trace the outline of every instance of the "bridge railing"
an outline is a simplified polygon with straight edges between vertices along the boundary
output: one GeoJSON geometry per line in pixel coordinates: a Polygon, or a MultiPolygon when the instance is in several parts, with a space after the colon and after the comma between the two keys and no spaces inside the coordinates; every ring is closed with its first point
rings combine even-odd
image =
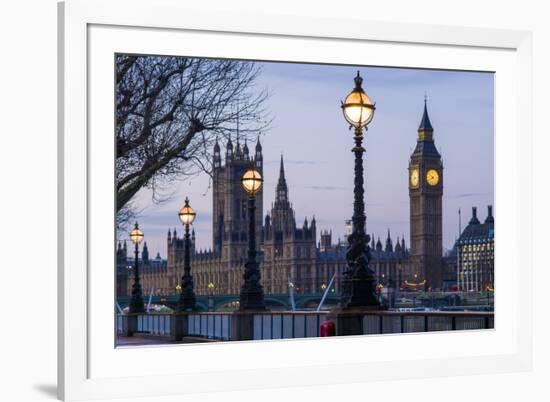
{"type": "Polygon", "coordinates": [[[401,333],[444,331],[480,329],[489,329],[494,328],[494,314],[490,312],[395,312],[388,311],[388,312],[373,314],[365,314],[363,317],[363,334],[378,334],[401,333]]]}
{"type": "Polygon", "coordinates": [[[204,337],[209,339],[230,340],[252,339],[253,340],[316,337],[320,336],[320,325],[324,320],[328,312],[274,312],[243,314],[210,312],[206,313],[188,313],[186,336],[204,337]],[[236,326],[241,326],[250,328],[246,336],[236,326]]]}
{"type": "Polygon", "coordinates": [[[139,315],[137,318],[137,332],[147,333],[151,335],[167,336],[171,336],[171,322],[173,318],[173,315],[164,313],[165,314],[149,314],[139,315]]]}
{"type": "MultiPolygon", "coordinates": [[[[213,312],[209,313],[190,313],[187,315],[186,336],[193,336],[204,337],[210,339],[231,340],[231,333],[232,313],[222,313],[213,312]]],[[[185,322],[183,324],[185,327],[185,322]]]]}
{"type": "Polygon", "coordinates": [[[222,341],[280,339],[320,337],[320,324],[328,318],[336,323],[336,335],[360,335],[465,330],[494,328],[494,312],[416,311],[392,311],[342,312],[336,313],[325,311],[271,312],[195,312],[179,314],[154,313],[131,315],[118,315],[116,319],[117,334],[128,336],[139,334],[151,336],[168,337],[177,340],[187,337],[198,337],[222,341]]]}
{"type": "Polygon", "coordinates": [[[173,324],[174,322],[174,315],[170,313],[148,313],[146,314],[141,314],[129,315],[117,314],[116,319],[116,327],[117,335],[133,335],[137,334],[154,336],[169,337],[173,336],[174,330],[173,324]]]}
{"type": "Polygon", "coordinates": [[[262,314],[253,314],[253,332],[252,339],[256,340],[269,339],[286,339],[295,338],[320,337],[320,325],[326,318],[328,312],[273,312],[262,314]]]}

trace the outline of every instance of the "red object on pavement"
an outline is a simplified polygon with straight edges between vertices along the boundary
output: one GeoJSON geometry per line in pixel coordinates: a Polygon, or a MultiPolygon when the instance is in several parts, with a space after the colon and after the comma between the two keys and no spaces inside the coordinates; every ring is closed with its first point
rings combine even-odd
{"type": "Polygon", "coordinates": [[[333,321],[327,320],[323,322],[322,322],[320,326],[320,336],[322,337],[335,336],[335,325],[333,321]]]}

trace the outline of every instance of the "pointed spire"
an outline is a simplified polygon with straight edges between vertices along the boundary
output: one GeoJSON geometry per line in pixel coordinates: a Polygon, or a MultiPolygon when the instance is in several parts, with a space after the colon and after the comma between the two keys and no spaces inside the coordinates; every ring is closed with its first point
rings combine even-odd
{"type": "Polygon", "coordinates": [[[237,159],[240,159],[242,156],[242,152],[240,144],[239,133],[237,133],[237,142],[235,151],[235,155],[237,159]]]}
{"type": "Polygon", "coordinates": [[[256,152],[260,152],[262,151],[262,147],[260,142],[260,138],[261,134],[260,132],[258,135],[256,146],[255,148],[256,152]]]}
{"type": "Polygon", "coordinates": [[[276,188],[276,201],[288,202],[288,189],[287,184],[285,178],[284,168],[283,155],[281,154],[280,170],[278,182],[276,188]]]}
{"type": "Polygon", "coordinates": [[[430,121],[427,109],[427,97],[425,94],[424,103],[424,110],[422,118],[418,131],[426,131],[433,132],[433,128],[430,121]]]}
{"type": "Polygon", "coordinates": [[[216,136],[214,147],[214,151],[215,153],[219,153],[220,152],[220,148],[218,140],[218,137],[216,136]]]}
{"type": "Polygon", "coordinates": [[[477,207],[472,207],[472,217],[469,223],[470,224],[479,224],[480,222],[477,217],[477,207]]]}
{"type": "Polygon", "coordinates": [[[393,250],[393,244],[391,239],[390,230],[388,227],[387,239],[386,240],[385,251],[388,252],[392,252],[393,250]]]}
{"type": "Polygon", "coordinates": [[[248,158],[249,154],[249,149],[247,145],[247,140],[245,137],[245,140],[243,148],[243,153],[246,158],[248,158]]]}
{"type": "Polygon", "coordinates": [[[401,249],[401,245],[399,235],[396,240],[396,244],[395,249],[396,252],[400,252],[402,248],[401,249]]]}
{"type": "Polygon", "coordinates": [[[484,223],[489,224],[487,223],[492,224],[494,223],[493,210],[492,205],[488,205],[488,214],[486,219],[484,223]]]}
{"type": "Polygon", "coordinates": [[[142,260],[144,264],[148,264],[149,262],[149,254],[147,244],[147,243],[145,240],[144,245],[142,251],[142,260]]]}
{"type": "Polygon", "coordinates": [[[234,150],[233,149],[233,145],[231,139],[231,137],[229,137],[226,146],[226,151],[225,160],[226,165],[230,164],[232,162],[233,158],[233,154],[234,150]]]}

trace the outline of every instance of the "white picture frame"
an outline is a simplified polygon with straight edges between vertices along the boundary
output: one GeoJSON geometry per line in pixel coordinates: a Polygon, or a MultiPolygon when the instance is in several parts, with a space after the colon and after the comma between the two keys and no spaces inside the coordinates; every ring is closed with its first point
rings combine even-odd
{"type": "Polygon", "coordinates": [[[326,20],[296,16],[259,15],[240,13],[218,15],[198,9],[188,9],[179,0],[70,0],[59,4],[59,327],[58,390],[60,399],[69,400],[103,398],[160,396],[185,393],[339,383],[451,375],[493,373],[530,370],[532,362],[532,322],[530,297],[519,297],[519,290],[530,295],[532,272],[532,203],[531,154],[532,38],[529,32],[344,20],[326,20]],[[113,333],[113,298],[101,297],[101,284],[112,290],[113,271],[94,269],[105,253],[109,259],[112,239],[103,233],[113,230],[111,212],[105,210],[100,199],[114,197],[107,177],[113,173],[110,163],[98,163],[105,155],[97,156],[106,139],[95,133],[99,130],[112,134],[112,122],[98,105],[111,96],[115,85],[104,85],[114,65],[104,63],[113,52],[179,54],[188,50],[197,56],[213,56],[273,60],[334,62],[360,64],[495,71],[495,203],[502,218],[498,223],[496,252],[497,284],[495,330],[399,336],[360,337],[186,346],[167,346],[151,348],[117,349],[108,341],[113,333]],[[192,36],[195,48],[182,49],[186,42],[177,39],[192,36]],[[137,369],[143,361],[155,361],[149,369],[137,369]],[[369,50],[368,57],[350,51],[357,48],[369,50]],[[185,367],[173,363],[187,361],[185,367]],[[320,52],[330,46],[330,52],[320,52]]]}

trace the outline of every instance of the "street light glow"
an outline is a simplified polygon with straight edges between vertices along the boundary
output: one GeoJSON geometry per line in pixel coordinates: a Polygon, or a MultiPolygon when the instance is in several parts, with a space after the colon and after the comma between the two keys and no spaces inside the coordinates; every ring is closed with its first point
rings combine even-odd
{"type": "Polygon", "coordinates": [[[184,206],[183,207],[178,214],[180,219],[184,225],[188,225],[192,224],[196,217],[196,213],[191,207],[189,203],[189,199],[186,197],[184,206]]]}
{"type": "Polygon", "coordinates": [[[375,109],[375,105],[364,91],[362,85],[363,80],[358,71],[354,80],[355,82],[355,87],[351,93],[346,98],[342,105],[344,116],[350,125],[358,129],[365,127],[372,121],[375,109]]]}
{"type": "Polygon", "coordinates": [[[133,243],[137,245],[138,244],[141,242],[144,236],[143,232],[139,229],[138,223],[136,222],[133,230],[131,231],[130,236],[131,239],[133,243]]]}
{"type": "Polygon", "coordinates": [[[262,185],[263,179],[260,173],[256,169],[252,168],[244,173],[241,180],[242,185],[245,191],[249,194],[253,196],[258,192],[262,185]]]}

